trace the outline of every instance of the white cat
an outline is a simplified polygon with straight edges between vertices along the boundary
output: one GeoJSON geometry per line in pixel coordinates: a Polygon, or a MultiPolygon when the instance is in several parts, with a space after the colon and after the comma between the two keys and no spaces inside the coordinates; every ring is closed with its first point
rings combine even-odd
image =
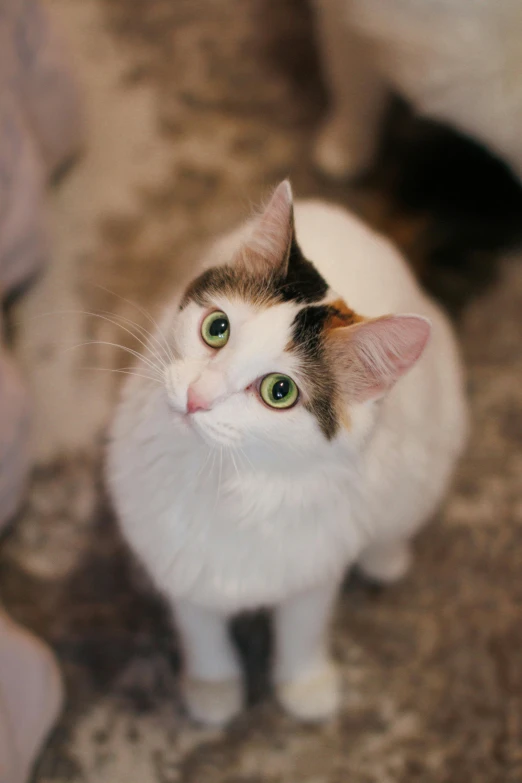
{"type": "Polygon", "coordinates": [[[410,562],[410,539],[434,513],[444,494],[465,438],[466,410],[460,364],[452,332],[445,317],[419,288],[400,256],[387,241],[342,209],[319,202],[297,203],[294,220],[290,185],[286,181],[278,187],[263,214],[216,244],[205,261],[205,270],[172,301],[145,357],[124,387],[112,429],[108,455],[108,481],[125,537],[174,609],[185,656],[184,696],[192,717],[208,723],[223,724],[241,710],[244,694],[240,668],[226,625],[236,612],[263,606],[275,607],[275,680],[278,699],[289,712],[305,720],[321,720],[333,714],[339,704],[339,682],[329,653],[328,626],[332,605],[345,570],[356,562],[368,576],[387,582],[403,576],[410,562]]]}
{"type": "Polygon", "coordinates": [[[313,0],[324,67],[332,101],[331,113],[319,137],[316,149],[316,161],[327,173],[337,176],[351,176],[366,167],[374,153],[380,121],[391,89],[407,98],[419,113],[447,123],[476,139],[507,162],[518,176],[522,176],[522,4],[517,0],[313,0]]]}

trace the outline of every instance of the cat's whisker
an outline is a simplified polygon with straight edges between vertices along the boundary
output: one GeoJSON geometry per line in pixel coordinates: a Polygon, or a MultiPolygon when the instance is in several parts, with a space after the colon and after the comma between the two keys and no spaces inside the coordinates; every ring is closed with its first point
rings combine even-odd
{"type": "Polygon", "coordinates": [[[253,471],[255,471],[255,469],[254,465],[248,456],[243,448],[241,448],[236,452],[240,455],[239,456],[246,460],[246,461],[253,471]]]}
{"type": "Polygon", "coordinates": [[[156,373],[157,372],[160,379],[163,380],[162,368],[158,367],[149,359],[138,352],[126,346],[108,341],[91,340],[70,346],[63,349],[64,354],[72,350],[91,345],[103,345],[120,349],[133,356],[137,359],[145,362],[148,367],[156,373]]]}
{"type": "Polygon", "coordinates": [[[129,334],[132,338],[137,340],[147,351],[151,351],[153,355],[164,368],[167,369],[167,364],[160,354],[150,344],[148,345],[136,334],[113,318],[117,318],[126,321],[136,328],[145,333],[147,337],[154,337],[139,325],[133,322],[125,317],[118,314],[105,311],[100,313],[91,311],[70,309],[72,310],[56,310],[38,314],[28,320],[37,320],[41,318],[58,315],[83,315],[99,319],[107,322],[121,329],[129,334]]]}
{"type": "Polygon", "coordinates": [[[154,318],[145,308],[133,301],[120,295],[113,291],[99,284],[95,284],[98,288],[108,293],[125,302],[135,308],[150,321],[157,331],[158,335],[162,338],[168,355],[171,362],[174,362],[174,357],[167,339],[154,318]]]}
{"type": "MultiPolygon", "coordinates": [[[[99,318],[120,328],[140,343],[147,351],[152,350],[152,346],[148,345],[129,329],[112,318],[108,317],[107,313],[100,313],[85,311],[78,311],[79,313],[93,317],[99,318]]],[[[164,359],[154,350],[153,354],[158,361],[162,366],[165,371],[167,369],[167,365],[164,359]]],[[[114,314],[117,317],[124,319],[125,317],[114,314]]],[[[134,327],[142,328],[132,322],[134,327]]],[[[140,355],[145,358],[143,354],[140,355]]],[[[130,320],[129,318],[124,320],[130,320]]]]}
{"type": "Polygon", "coordinates": [[[195,483],[203,473],[210,459],[211,453],[212,455],[212,450],[209,448],[207,451],[207,453],[206,457],[204,461],[197,472],[195,476],[195,483]]]}
{"type": "Polygon", "coordinates": [[[235,458],[233,448],[229,448],[228,453],[230,457],[236,473],[238,480],[239,482],[240,480],[240,472],[237,464],[235,458]]]}
{"type": "Polygon", "coordinates": [[[83,366],[78,369],[85,371],[93,371],[110,372],[124,374],[133,376],[139,378],[153,381],[159,385],[161,385],[161,381],[156,377],[150,375],[138,373],[127,369],[111,368],[91,366],[83,366]]]}
{"type": "Polygon", "coordinates": [[[107,311],[102,311],[102,315],[113,316],[123,321],[137,329],[142,336],[147,340],[146,349],[152,351],[159,361],[165,362],[165,358],[171,358],[167,355],[164,358],[163,354],[166,354],[165,348],[159,341],[154,334],[143,327],[139,324],[120,314],[114,313],[114,314],[107,311]],[[153,340],[157,347],[152,346],[152,342],[153,340]]]}
{"type": "Polygon", "coordinates": [[[222,470],[223,466],[223,448],[224,447],[220,446],[219,451],[219,466],[218,479],[216,489],[216,497],[214,507],[214,512],[217,507],[219,499],[221,492],[222,470]]]}
{"type": "Polygon", "coordinates": [[[241,452],[241,449],[237,448],[232,448],[232,452],[233,450],[235,453],[235,457],[236,455],[238,460],[241,468],[245,468],[244,467],[246,463],[243,460],[243,456],[241,452]]]}
{"type": "MultiPolygon", "coordinates": [[[[217,455],[218,454],[217,449],[212,449],[212,463],[210,467],[209,474],[212,478],[214,476],[214,472],[217,455]]],[[[218,493],[219,483],[216,487],[216,496],[212,511],[212,516],[214,513],[217,505],[218,493]]],[[[207,531],[210,524],[210,514],[209,519],[207,526],[207,531]]]]}

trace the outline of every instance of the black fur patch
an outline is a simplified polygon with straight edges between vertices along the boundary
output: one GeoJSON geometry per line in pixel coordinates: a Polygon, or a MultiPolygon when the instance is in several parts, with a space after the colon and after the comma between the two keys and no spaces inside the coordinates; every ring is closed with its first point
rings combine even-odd
{"type": "Polygon", "coordinates": [[[310,401],[305,405],[308,409],[317,419],[321,428],[327,439],[332,439],[338,431],[340,423],[336,414],[336,408],[335,404],[337,395],[335,381],[326,360],[324,348],[324,337],[327,323],[336,310],[328,305],[306,306],[296,315],[293,325],[293,348],[299,355],[303,363],[303,369],[309,381],[310,389],[310,401]]]}
{"type": "Polygon", "coordinates": [[[252,274],[240,263],[210,268],[193,281],[187,290],[181,303],[181,309],[190,301],[194,301],[203,306],[211,305],[213,297],[220,295],[240,297],[259,305],[267,305],[291,301],[302,304],[309,304],[322,300],[328,291],[328,284],[310,261],[306,260],[294,236],[292,241],[286,275],[276,274],[252,274]]]}
{"type": "Polygon", "coordinates": [[[331,315],[332,309],[329,305],[317,305],[305,307],[298,312],[293,323],[293,339],[297,345],[306,345],[310,355],[314,354],[319,351],[326,322],[331,315]]]}
{"type": "Polygon", "coordinates": [[[284,301],[293,301],[305,304],[311,304],[324,298],[328,289],[327,283],[311,262],[305,258],[294,235],[292,241],[288,265],[288,271],[281,290],[281,294],[284,301]]]}

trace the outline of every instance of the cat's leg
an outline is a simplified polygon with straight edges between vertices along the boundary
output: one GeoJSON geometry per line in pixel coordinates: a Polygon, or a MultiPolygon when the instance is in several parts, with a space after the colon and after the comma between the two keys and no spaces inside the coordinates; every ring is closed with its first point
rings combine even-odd
{"type": "Polygon", "coordinates": [[[338,178],[354,176],[364,170],[371,162],[376,149],[381,121],[387,101],[388,91],[382,78],[374,66],[372,54],[367,43],[354,31],[350,28],[348,20],[348,3],[344,0],[313,0],[320,53],[330,95],[331,109],[317,139],[314,155],[316,164],[327,175],[338,178]]]}
{"type": "Polygon", "coordinates": [[[390,584],[399,580],[405,576],[410,567],[412,559],[411,543],[406,540],[398,540],[393,542],[375,543],[364,550],[358,561],[358,565],[363,574],[374,581],[386,584],[390,584]]]}
{"type": "Polygon", "coordinates": [[[189,714],[198,722],[218,726],[226,724],[241,711],[244,701],[244,687],[240,663],[229,633],[228,621],[226,616],[186,602],[176,602],[175,607],[175,616],[180,635],[184,658],[183,694],[189,714]]]}
{"type": "Polygon", "coordinates": [[[312,589],[287,599],[275,609],[275,640],[276,644],[275,679],[277,697],[282,706],[293,716],[306,721],[319,721],[326,720],[337,712],[340,700],[340,684],[337,668],[330,655],[328,635],[333,604],[338,590],[338,581],[312,589]]]}

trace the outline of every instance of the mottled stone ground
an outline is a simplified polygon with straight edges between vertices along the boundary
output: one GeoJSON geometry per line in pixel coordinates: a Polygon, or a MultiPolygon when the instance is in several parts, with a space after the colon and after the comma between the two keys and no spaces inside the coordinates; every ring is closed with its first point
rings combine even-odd
{"type": "MultiPolygon", "coordinates": [[[[69,38],[85,87],[91,144],[81,162],[51,198],[51,227],[55,252],[51,270],[19,308],[18,347],[35,392],[37,465],[26,507],[0,550],[0,590],[13,614],[52,642],[61,660],[68,685],[68,708],[35,773],[38,783],[362,783],[520,783],[522,779],[522,377],[522,264],[515,258],[504,262],[499,283],[466,309],[460,328],[467,365],[474,426],[470,447],[442,516],[418,541],[416,567],[403,584],[379,593],[352,580],[340,602],[335,627],[335,649],[341,663],[345,696],[340,720],[321,728],[302,728],[279,712],[265,683],[270,644],[266,618],[255,618],[236,630],[251,676],[253,708],[227,732],[195,730],[184,717],[178,700],[176,643],[166,612],[123,548],[100,484],[101,432],[111,404],[116,375],[81,368],[114,367],[122,360],[109,345],[66,351],[64,347],[88,340],[131,341],[111,324],[75,312],[109,310],[146,324],[146,316],[119,296],[152,310],[209,236],[232,223],[279,178],[290,173],[299,194],[319,194],[352,204],[382,224],[382,201],[367,189],[326,186],[307,164],[311,138],[325,106],[312,44],[310,19],[301,0],[52,0],[51,6],[69,38]]],[[[411,249],[407,221],[387,218],[386,226],[411,249]]]]}

